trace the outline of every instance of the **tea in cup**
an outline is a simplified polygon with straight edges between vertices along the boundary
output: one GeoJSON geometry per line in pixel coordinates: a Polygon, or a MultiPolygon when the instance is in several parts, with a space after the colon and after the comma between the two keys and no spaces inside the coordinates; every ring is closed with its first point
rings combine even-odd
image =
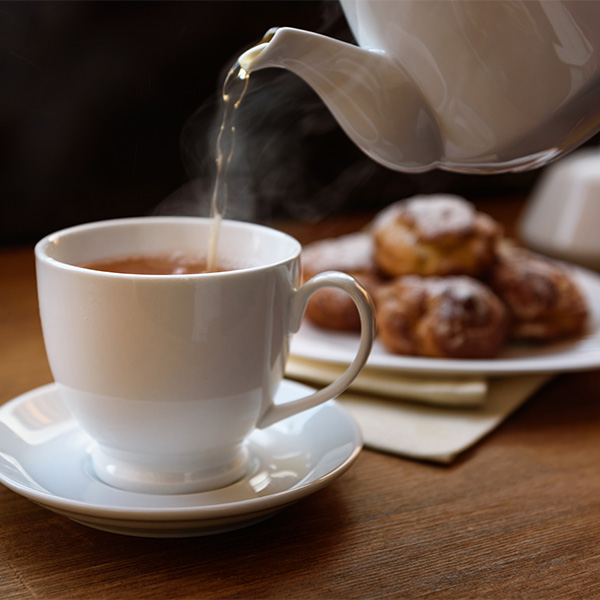
{"type": "Polygon", "coordinates": [[[300,286],[300,244],[285,233],[259,225],[223,220],[218,245],[219,271],[204,272],[211,220],[191,217],[148,217],[107,221],[72,227],[47,236],[35,248],[40,312],[47,355],[56,384],[72,416],[94,441],[89,453],[96,477],[108,484],[129,491],[164,494],[191,493],[225,486],[241,478],[247,471],[248,453],[245,441],[252,432],[336,397],[349,386],[369,356],[374,333],[373,306],[365,289],[350,276],[335,272],[321,274],[300,286]],[[309,298],[316,290],[329,286],[341,288],[353,298],[361,316],[361,342],[355,358],[343,375],[326,388],[290,402],[274,404],[274,398],[283,376],[291,335],[298,330],[309,298]],[[155,272],[130,272],[143,269],[131,264],[141,260],[155,272]]]}

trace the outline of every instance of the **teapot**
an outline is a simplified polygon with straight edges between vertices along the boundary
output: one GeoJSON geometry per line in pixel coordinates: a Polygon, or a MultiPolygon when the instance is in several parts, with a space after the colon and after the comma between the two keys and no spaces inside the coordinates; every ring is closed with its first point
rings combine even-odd
{"type": "Polygon", "coordinates": [[[247,73],[269,67],[284,68],[296,74],[313,88],[351,140],[377,163],[402,172],[422,172],[436,168],[463,173],[494,173],[529,170],[544,165],[580,145],[600,129],[600,2],[583,0],[339,0],[357,45],[304,30],[285,27],[270,30],[261,42],[240,55],[239,64],[247,73]]]}

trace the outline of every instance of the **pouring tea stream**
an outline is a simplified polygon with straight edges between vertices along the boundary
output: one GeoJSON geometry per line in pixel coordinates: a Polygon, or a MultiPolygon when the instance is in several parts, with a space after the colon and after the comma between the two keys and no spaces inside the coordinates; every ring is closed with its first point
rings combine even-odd
{"type": "Polygon", "coordinates": [[[217,251],[219,235],[221,224],[226,208],[228,196],[227,173],[232,159],[235,147],[235,130],[234,117],[247,89],[249,75],[237,62],[229,71],[223,85],[222,92],[223,116],[216,142],[216,173],[210,209],[212,221],[210,233],[207,261],[207,269],[210,273],[217,268],[217,251]]]}

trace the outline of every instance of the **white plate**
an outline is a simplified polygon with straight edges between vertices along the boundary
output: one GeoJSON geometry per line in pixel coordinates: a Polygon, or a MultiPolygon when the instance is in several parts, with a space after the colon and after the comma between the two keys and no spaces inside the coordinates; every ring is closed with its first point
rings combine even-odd
{"type": "MultiPolygon", "coordinates": [[[[357,457],[362,446],[361,434],[354,420],[338,403],[331,401],[252,434],[248,442],[251,458],[249,473],[235,484],[214,491],[177,495],[156,495],[127,492],[108,486],[97,479],[91,471],[88,451],[92,442],[71,417],[55,385],[50,384],[21,395],[0,408],[0,481],[9,488],[44,507],[91,527],[121,534],[149,537],[182,537],[223,532],[255,523],[327,485],[347,470],[357,457]]],[[[312,391],[301,384],[283,381],[276,402],[286,402],[312,391]]]]}
{"type": "MultiPolygon", "coordinates": [[[[388,353],[376,339],[367,366],[413,373],[505,376],[515,374],[574,371],[600,367],[600,275],[590,271],[574,268],[574,274],[586,298],[590,311],[590,325],[588,334],[581,338],[545,345],[511,344],[495,359],[437,359],[396,355],[388,353]]],[[[347,364],[354,358],[358,344],[358,335],[350,333],[337,333],[314,327],[305,320],[299,331],[292,339],[291,353],[299,357],[333,363],[347,364]]]]}

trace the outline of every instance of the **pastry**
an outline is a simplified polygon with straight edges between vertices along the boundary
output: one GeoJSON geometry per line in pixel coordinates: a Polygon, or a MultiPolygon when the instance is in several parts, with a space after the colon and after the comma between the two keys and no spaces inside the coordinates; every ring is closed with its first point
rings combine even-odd
{"type": "MultiPolygon", "coordinates": [[[[381,283],[373,257],[373,241],[369,234],[360,232],[333,239],[322,240],[306,245],[302,252],[302,265],[304,282],[320,272],[332,270],[344,272],[356,278],[367,290],[372,295],[381,283]]],[[[350,296],[340,289],[331,287],[318,290],[307,303],[306,317],[317,326],[328,329],[347,331],[359,331],[361,326],[358,312],[350,296]]]]}
{"type": "Polygon", "coordinates": [[[379,268],[389,276],[412,274],[425,276],[458,275],[481,276],[491,265],[494,258],[495,247],[502,233],[500,225],[489,216],[475,210],[474,206],[461,197],[452,195],[416,196],[396,203],[381,211],[371,227],[375,245],[374,255],[379,268]]]}
{"type": "Polygon", "coordinates": [[[378,290],[376,297],[376,317],[379,339],[388,351],[397,354],[450,358],[491,358],[497,355],[504,345],[509,330],[506,309],[494,293],[485,284],[466,276],[428,277],[402,276],[378,290]]]}
{"type": "Polygon", "coordinates": [[[329,270],[335,270],[344,272],[365,273],[374,273],[376,269],[373,252],[374,248],[372,236],[366,232],[357,232],[338,237],[321,240],[308,244],[303,248],[301,258],[303,273],[303,279],[307,280],[316,274],[329,270]]]}
{"type": "Polygon", "coordinates": [[[581,291],[566,266],[504,241],[498,248],[496,264],[492,270],[489,281],[491,287],[508,308],[511,321],[511,337],[515,339],[546,342],[562,338],[580,335],[585,331],[588,315],[587,305],[581,291]]]}

